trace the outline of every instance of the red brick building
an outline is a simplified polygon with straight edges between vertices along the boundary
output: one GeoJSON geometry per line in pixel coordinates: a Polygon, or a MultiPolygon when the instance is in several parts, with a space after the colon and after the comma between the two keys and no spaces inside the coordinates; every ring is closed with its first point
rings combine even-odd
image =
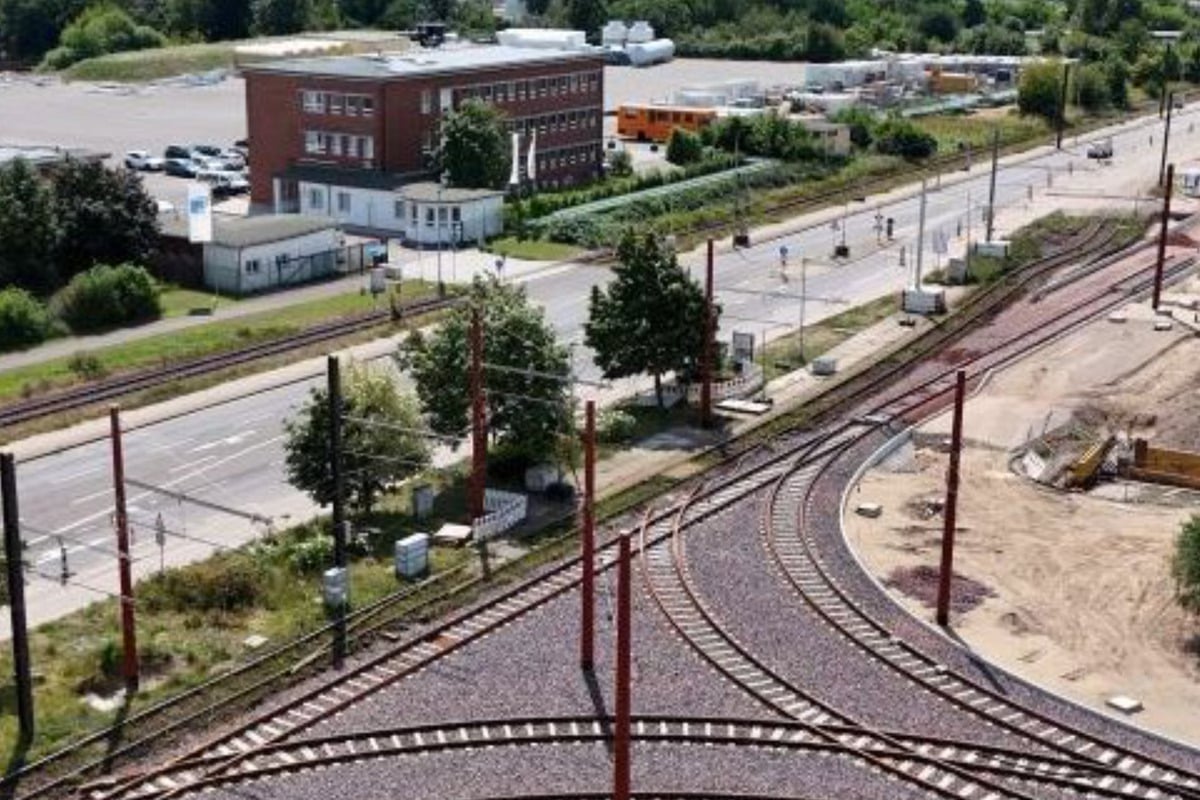
{"type": "Polygon", "coordinates": [[[404,187],[430,178],[431,157],[437,145],[441,114],[472,96],[491,103],[506,114],[510,131],[520,133],[520,171],[524,178],[529,141],[536,132],[536,184],[545,187],[573,185],[599,177],[602,162],[603,56],[595,53],[491,46],[449,48],[406,53],[283,60],[245,67],[252,203],[282,212],[325,213],[353,226],[398,230],[417,221],[417,208],[406,208],[404,187]]]}

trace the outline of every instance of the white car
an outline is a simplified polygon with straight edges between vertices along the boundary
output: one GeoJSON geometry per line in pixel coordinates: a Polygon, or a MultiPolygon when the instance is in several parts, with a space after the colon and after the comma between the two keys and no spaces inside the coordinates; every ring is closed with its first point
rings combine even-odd
{"type": "Polygon", "coordinates": [[[162,157],[152,156],[147,150],[132,150],[126,152],[124,158],[125,165],[128,169],[151,171],[160,171],[164,169],[165,161],[162,157]]]}
{"type": "Polygon", "coordinates": [[[1113,158],[1113,147],[1111,139],[1108,139],[1100,141],[1094,142],[1087,147],[1087,157],[1091,159],[1098,159],[1105,160],[1113,158]]]}

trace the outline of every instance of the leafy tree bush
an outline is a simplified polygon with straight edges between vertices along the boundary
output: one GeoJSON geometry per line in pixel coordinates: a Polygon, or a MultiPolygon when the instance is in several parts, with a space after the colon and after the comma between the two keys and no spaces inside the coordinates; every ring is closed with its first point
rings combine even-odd
{"type": "Polygon", "coordinates": [[[275,35],[295,33],[304,30],[309,24],[313,11],[312,0],[252,0],[251,5],[254,32],[260,35],[275,35]]]}
{"type": "MultiPolygon", "coordinates": [[[[419,472],[430,460],[430,451],[426,441],[412,431],[422,428],[419,409],[410,396],[400,394],[388,373],[352,364],[343,376],[343,409],[347,420],[343,426],[343,450],[342,459],[348,503],[357,513],[370,513],[377,495],[390,485],[419,472]],[[374,425],[353,420],[370,420],[374,425]]],[[[311,391],[308,401],[292,419],[285,421],[285,463],[289,484],[307,493],[319,505],[329,505],[335,498],[329,451],[330,417],[327,389],[323,386],[311,391]]]]}
{"type": "Polygon", "coordinates": [[[1109,99],[1113,106],[1122,109],[1129,107],[1128,85],[1129,70],[1124,60],[1117,56],[1111,56],[1103,64],[1109,99]]]}
{"type": "Polygon", "coordinates": [[[50,293],[58,284],[58,276],[55,262],[52,255],[57,235],[52,197],[49,186],[26,160],[18,158],[0,167],[0,285],[21,287],[38,294],[50,293]]]}
{"type": "Polygon", "coordinates": [[[608,166],[608,176],[615,178],[621,178],[633,176],[633,162],[631,154],[626,149],[618,149],[610,153],[607,160],[608,166]]]}
{"type": "Polygon", "coordinates": [[[510,153],[509,138],[505,131],[502,113],[490,104],[470,98],[442,119],[442,149],[439,155],[440,168],[449,171],[451,185],[469,188],[503,188],[510,174],[510,153]]]}
{"type": "Polygon", "coordinates": [[[145,190],[139,174],[125,169],[110,169],[101,164],[69,159],[52,172],[54,212],[59,234],[55,254],[58,270],[63,281],[96,264],[145,263],[158,244],[158,224],[157,205],[145,190]]]}
{"type": "Polygon", "coordinates": [[[499,444],[534,461],[554,453],[558,437],[570,428],[569,384],[547,376],[566,376],[569,372],[568,350],[557,342],[553,327],[546,321],[543,310],[530,303],[522,287],[477,278],[471,288],[470,303],[457,306],[433,333],[413,332],[401,345],[396,359],[401,368],[411,373],[430,428],[446,435],[459,435],[467,429],[470,397],[468,367],[471,306],[481,310],[484,328],[484,362],[495,367],[486,373],[490,433],[499,444]]]}
{"type": "Polygon", "coordinates": [[[842,60],[845,56],[845,48],[844,37],[840,30],[830,25],[819,23],[809,25],[805,35],[804,48],[807,60],[819,63],[826,63],[842,60]]]}
{"type": "Polygon", "coordinates": [[[926,36],[944,42],[951,42],[955,40],[959,31],[959,20],[956,14],[948,7],[929,7],[922,13],[918,23],[918,30],[926,36]]]}
{"type": "Polygon", "coordinates": [[[1063,71],[1062,65],[1056,62],[1028,65],[1021,73],[1018,88],[1018,108],[1022,114],[1039,116],[1053,124],[1059,119],[1063,71]]]}
{"type": "Polygon", "coordinates": [[[1184,609],[1194,614],[1200,614],[1200,515],[1193,515],[1190,520],[1182,524],[1180,533],[1176,542],[1176,548],[1172,563],[1172,574],[1175,580],[1177,600],[1184,609]]]}
{"type": "Polygon", "coordinates": [[[597,420],[597,439],[603,443],[618,443],[626,441],[632,438],[637,428],[637,419],[627,411],[617,408],[611,408],[601,411],[597,420]]]}
{"type": "Polygon", "coordinates": [[[205,560],[183,567],[170,569],[141,581],[138,586],[138,602],[149,611],[171,611],[183,613],[211,611],[238,611],[252,607],[263,597],[265,585],[263,569],[245,552],[218,553],[205,560]]]}
{"type": "Polygon", "coordinates": [[[88,332],[156,319],[161,313],[159,289],[154,280],[144,268],[129,263],[116,266],[99,265],[74,277],[71,282],[52,298],[51,305],[56,315],[75,332],[88,332]]]}
{"type": "Polygon", "coordinates": [[[160,47],[166,44],[166,37],[154,29],[144,25],[139,25],[122,9],[115,5],[103,3],[86,9],[69,25],[63,30],[59,46],[45,55],[43,65],[51,69],[62,69],[81,60],[111,53],[160,47]]]}
{"type": "Polygon", "coordinates": [[[703,144],[697,135],[682,128],[675,128],[672,132],[667,146],[666,157],[667,161],[678,166],[683,166],[700,161],[703,157],[703,144]]]}
{"type": "Polygon", "coordinates": [[[0,352],[40,343],[49,335],[53,328],[52,319],[46,308],[28,291],[14,286],[0,290],[0,352]]]}
{"type": "Polygon", "coordinates": [[[852,106],[841,110],[832,117],[832,121],[849,126],[851,142],[857,147],[865,149],[871,145],[873,140],[873,132],[878,123],[876,116],[871,110],[860,106],[852,106]]]}
{"type": "Polygon", "coordinates": [[[921,130],[910,121],[899,117],[894,117],[885,121],[878,126],[876,133],[875,148],[879,153],[887,155],[897,155],[909,160],[918,160],[932,155],[937,150],[937,142],[934,136],[921,130]]]}
{"type": "Polygon", "coordinates": [[[1090,112],[1100,111],[1108,107],[1110,103],[1108,77],[1103,66],[1095,64],[1085,64],[1079,66],[1075,72],[1075,94],[1080,107],[1090,112]]]}
{"type": "Polygon", "coordinates": [[[647,373],[653,376],[659,406],[663,406],[662,377],[672,371],[686,379],[694,373],[703,347],[704,296],[700,285],[679,266],[674,250],[668,247],[654,233],[639,233],[627,229],[617,246],[617,265],[613,268],[614,278],[607,288],[593,287],[585,330],[585,341],[606,378],[612,379],[647,373]]]}

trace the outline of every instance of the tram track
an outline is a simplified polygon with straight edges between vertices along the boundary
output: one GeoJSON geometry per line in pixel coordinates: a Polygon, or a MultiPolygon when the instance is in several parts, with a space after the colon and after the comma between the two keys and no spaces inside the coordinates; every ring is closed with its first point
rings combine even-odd
{"type": "MultiPolygon", "coordinates": [[[[574,588],[579,579],[579,560],[573,559],[520,584],[473,609],[459,613],[418,640],[392,648],[331,681],[271,710],[261,713],[231,732],[223,733],[161,767],[137,775],[89,795],[98,798],[136,797],[141,792],[155,792],[155,796],[174,797],[186,792],[197,782],[240,769],[264,748],[281,743],[435,661],[574,588]]],[[[791,452],[772,453],[760,464],[754,465],[753,492],[779,479],[787,467],[791,452]]],[[[612,565],[614,547],[611,541],[598,548],[600,570],[612,565]]],[[[655,522],[669,521],[674,510],[668,509],[652,517],[655,522]]],[[[736,483],[737,478],[720,482],[711,490],[720,491],[736,483]]],[[[732,463],[735,470],[747,460],[752,460],[748,453],[732,463]]],[[[730,498],[746,496],[740,487],[730,498]]],[[[929,397],[921,395],[918,406],[929,402],[929,397]]],[[[888,376],[880,376],[876,384],[886,381],[888,376]]],[[[943,380],[939,374],[932,381],[943,380]]]]}

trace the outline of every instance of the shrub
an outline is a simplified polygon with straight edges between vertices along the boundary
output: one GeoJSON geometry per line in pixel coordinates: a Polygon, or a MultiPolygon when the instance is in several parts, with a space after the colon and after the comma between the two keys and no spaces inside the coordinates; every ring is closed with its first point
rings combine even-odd
{"type": "Polygon", "coordinates": [[[666,155],[667,161],[678,166],[683,166],[700,161],[703,157],[703,144],[697,135],[681,128],[675,128],[672,132],[668,143],[666,155]]]}
{"type": "Polygon", "coordinates": [[[894,118],[881,123],[876,132],[876,149],[880,154],[900,156],[909,160],[915,160],[925,158],[936,152],[937,142],[934,136],[919,129],[909,120],[894,118]]]}
{"type": "Polygon", "coordinates": [[[633,173],[633,165],[632,158],[629,152],[623,149],[619,149],[611,153],[608,158],[608,173],[610,177],[630,177],[633,173]]]}
{"type": "Polygon", "coordinates": [[[160,316],[159,290],[154,280],[144,268],[129,263],[117,266],[100,265],[76,276],[52,300],[52,309],[74,332],[92,331],[151,320],[160,316]]]}
{"type": "Polygon", "coordinates": [[[60,46],[46,54],[43,65],[51,69],[62,69],[79,61],[110,53],[159,47],[166,45],[166,39],[162,34],[150,27],[136,24],[125,11],[111,4],[100,4],[85,10],[62,31],[60,46]]]}
{"type": "Polygon", "coordinates": [[[168,570],[145,580],[139,585],[139,602],[149,611],[199,612],[208,611],[235,611],[251,607],[260,600],[264,593],[264,572],[248,555],[241,553],[224,553],[188,566],[168,570]]]}
{"type": "Polygon", "coordinates": [[[1176,550],[1170,567],[1176,583],[1176,596],[1179,603],[1184,609],[1194,614],[1200,614],[1200,515],[1193,515],[1189,520],[1182,524],[1180,533],[1176,542],[1176,550]]]}
{"type": "Polygon", "coordinates": [[[108,373],[101,360],[94,354],[82,351],[78,351],[71,355],[67,363],[68,369],[73,373],[86,380],[95,380],[103,377],[108,373]]]}
{"type": "Polygon", "coordinates": [[[619,443],[630,439],[635,434],[637,427],[637,419],[628,412],[618,409],[609,409],[601,412],[597,421],[597,438],[604,443],[619,443]]]}
{"type": "Polygon", "coordinates": [[[0,352],[40,343],[52,332],[52,319],[46,308],[31,294],[23,289],[12,287],[0,291],[0,352]]]}

